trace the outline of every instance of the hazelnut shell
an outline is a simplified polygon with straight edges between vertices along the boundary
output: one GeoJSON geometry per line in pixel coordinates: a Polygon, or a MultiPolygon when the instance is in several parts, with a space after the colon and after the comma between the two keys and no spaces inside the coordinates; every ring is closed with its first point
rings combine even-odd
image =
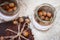
{"type": "Polygon", "coordinates": [[[19,20],[20,23],[24,21],[23,17],[20,17],[19,20]]]}
{"type": "Polygon", "coordinates": [[[53,16],[52,15],[52,14],[48,12],[47,15],[49,17],[53,16]]]}
{"type": "Polygon", "coordinates": [[[18,7],[13,7],[14,12],[17,8],[18,7]]]}
{"type": "Polygon", "coordinates": [[[46,16],[48,14],[44,11],[43,10],[43,15],[46,16]]]}
{"type": "Polygon", "coordinates": [[[38,12],[39,17],[40,16],[44,15],[43,14],[42,11],[38,12]]]}
{"type": "Polygon", "coordinates": [[[10,3],[9,6],[10,7],[14,7],[16,5],[14,3],[10,3]]]}
{"type": "Polygon", "coordinates": [[[49,17],[46,17],[45,20],[48,21],[49,19],[49,17]]]}
{"type": "Polygon", "coordinates": [[[7,10],[7,12],[12,12],[14,10],[10,8],[10,9],[7,10]]]}
{"type": "Polygon", "coordinates": [[[16,21],[13,21],[13,24],[18,24],[18,21],[14,20],[16,21]]]}
{"type": "Polygon", "coordinates": [[[26,23],[30,23],[30,21],[28,18],[26,19],[25,20],[26,23]]]}
{"type": "Polygon", "coordinates": [[[29,36],[29,32],[28,31],[24,31],[23,34],[26,38],[27,37],[29,36]]]}

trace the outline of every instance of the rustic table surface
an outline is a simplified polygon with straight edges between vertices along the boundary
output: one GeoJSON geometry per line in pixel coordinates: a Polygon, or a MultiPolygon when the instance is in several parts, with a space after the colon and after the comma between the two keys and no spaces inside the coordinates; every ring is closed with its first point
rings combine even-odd
{"type": "Polygon", "coordinates": [[[39,31],[35,29],[33,25],[31,24],[30,28],[32,29],[32,32],[34,35],[35,40],[60,40],[60,14],[59,16],[60,12],[59,13],[60,9],[59,6],[60,8],[60,0],[22,0],[20,1],[21,5],[20,7],[21,7],[19,12],[17,13],[21,14],[18,16],[29,16],[30,14],[30,16],[34,13],[34,9],[38,6],[43,3],[48,3],[52,5],[56,8],[57,12],[56,14],[56,18],[52,27],[52,28],[47,31],[42,32],[44,31],[39,31]]]}

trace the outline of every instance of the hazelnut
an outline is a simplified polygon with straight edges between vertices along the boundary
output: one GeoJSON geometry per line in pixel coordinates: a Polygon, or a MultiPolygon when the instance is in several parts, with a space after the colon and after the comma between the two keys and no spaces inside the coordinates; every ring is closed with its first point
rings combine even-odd
{"type": "Polygon", "coordinates": [[[44,11],[43,10],[43,15],[46,16],[48,14],[44,11]]]}
{"type": "Polygon", "coordinates": [[[13,21],[13,24],[18,24],[18,21],[14,20],[16,21],[13,21]]]}
{"type": "Polygon", "coordinates": [[[29,36],[29,32],[25,30],[23,33],[24,36],[27,37],[29,36]]]}
{"type": "Polygon", "coordinates": [[[11,9],[6,10],[9,12],[10,12],[14,11],[11,9]]]}
{"type": "Polygon", "coordinates": [[[25,20],[26,23],[30,23],[30,21],[28,18],[26,19],[25,20]]]}
{"type": "Polygon", "coordinates": [[[19,19],[19,22],[23,22],[24,20],[21,16],[19,19]]]}
{"type": "Polygon", "coordinates": [[[41,16],[41,19],[44,20],[46,18],[43,16],[41,16]]]}
{"type": "Polygon", "coordinates": [[[13,7],[14,12],[17,8],[18,7],[13,7]]]}
{"type": "Polygon", "coordinates": [[[47,14],[48,17],[51,17],[52,15],[49,11],[47,14]]]}
{"type": "Polygon", "coordinates": [[[45,20],[48,21],[49,19],[50,18],[46,17],[45,20]]]}
{"type": "Polygon", "coordinates": [[[42,11],[38,12],[39,17],[40,16],[44,15],[43,14],[42,11]]]}
{"type": "Polygon", "coordinates": [[[14,7],[16,5],[14,3],[10,3],[9,6],[10,7],[14,7]]]}

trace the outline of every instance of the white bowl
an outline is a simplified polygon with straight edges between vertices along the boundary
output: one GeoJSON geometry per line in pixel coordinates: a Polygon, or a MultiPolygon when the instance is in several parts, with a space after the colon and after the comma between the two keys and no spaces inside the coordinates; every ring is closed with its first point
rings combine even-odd
{"type": "Polygon", "coordinates": [[[34,27],[35,28],[39,30],[43,30],[42,31],[50,29],[52,27],[53,23],[47,26],[40,25],[40,24],[36,22],[33,15],[31,16],[30,17],[31,22],[34,27]]]}
{"type": "MultiPolygon", "coordinates": [[[[51,5],[46,3],[44,3],[39,6],[34,10],[34,14],[32,14],[31,18],[30,18],[32,23],[36,29],[41,30],[47,30],[51,28],[56,17],[56,12],[55,8],[51,5]],[[36,15],[37,13],[37,12],[41,6],[50,6],[52,9],[54,13],[53,19],[52,19],[50,24],[48,25],[44,24],[46,25],[42,25],[37,22],[35,18],[35,13],[36,15]]],[[[47,23],[48,23],[48,21],[44,22],[47,23]]],[[[39,15],[36,16],[37,17],[39,15]]],[[[39,20],[39,19],[38,18],[38,20],[39,20]]],[[[40,19],[40,21],[41,21],[41,20],[40,19]]]]}
{"type": "Polygon", "coordinates": [[[1,20],[0,24],[2,22],[13,20],[17,18],[18,18],[19,14],[18,12],[20,11],[20,4],[19,0],[10,0],[16,2],[17,6],[18,7],[16,11],[13,12],[13,15],[7,15],[6,15],[2,13],[7,13],[8,14],[8,12],[5,12],[1,11],[1,8],[0,11],[0,22],[1,20]]]}

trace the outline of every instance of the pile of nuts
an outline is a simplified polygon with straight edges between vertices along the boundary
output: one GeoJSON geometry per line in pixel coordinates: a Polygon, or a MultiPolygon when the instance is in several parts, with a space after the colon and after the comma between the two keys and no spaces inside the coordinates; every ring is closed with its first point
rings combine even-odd
{"type": "Polygon", "coordinates": [[[8,12],[12,12],[16,10],[17,9],[16,4],[12,2],[12,3],[2,5],[1,8],[7,11],[8,12]]]}
{"type": "Polygon", "coordinates": [[[23,23],[24,22],[28,24],[30,23],[30,19],[28,18],[20,17],[17,21],[16,18],[13,22],[14,24],[23,23]]]}
{"type": "Polygon", "coordinates": [[[36,12],[35,14],[35,18],[37,22],[41,25],[45,26],[49,25],[53,22],[54,18],[54,9],[50,6],[40,6],[36,12]]]}
{"type": "Polygon", "coordinates": [[[47,21],[49,21],[51,19],[52,15],[52,13],[44,11],[39,11],[38,14],[40,18],[41,19],[47,21]]]}
{"type": "Polygon", "coordinates": [[[52,8],[49,6],[44,6],[40,7],[37,14],[38,14],[39,18],[46,21],[50,21],[53,16],[53,12],[54,13],[52,8]]]}

